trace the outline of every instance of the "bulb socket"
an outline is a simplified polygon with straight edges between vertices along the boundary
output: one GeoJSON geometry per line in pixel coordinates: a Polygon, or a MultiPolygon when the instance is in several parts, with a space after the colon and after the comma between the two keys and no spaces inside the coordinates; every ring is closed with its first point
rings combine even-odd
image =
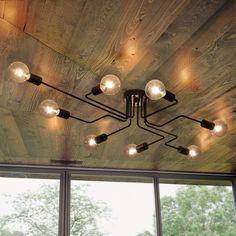
{"type": "Polygon", "coordinates": [[[100,94],[103,93],[101,89],[100,90],[100,85],[96,85],[98,86],[93,87],[91,91],[92,94],[95,95],[95,96],[100,94]]]}
{"type": "Polygon", "coordinates": [[[189,149],[182,146],[179,146],[177,150],[178,150],[178,152],[184,155],[188,155],[189,153],[189,149]]]}
{"type": "Polygon", "coordinates": [[[137,153],[138,152],[139,153],[144,151],[148,149],[149,145],[147,143],[143,143],[136,146],[137,153]]]}
{"type": "Polygon", "coordinates": [[[107,140],[108,139],[108,135],[104,133],[100,135],[96,137],[95,136],[95,140],[96,144],[99,144],[107,140]]]}
{"type": "Polygon", "coordinates": [[[33,75],[32,73],[30,77],[27,81],[35,85],[39,86],[42,82],[42,78],[34,74],[33,75]]]}
{"type": "Polygon", "coordinates": [[[70,112],[62,109],[60,109],[60,111],[58,115],[57,116],[64,119],[68,119],[70,116],[70,112]]]}
{"type": "Polygon", "coordinates": [[[215,126],[215,124],[214,123],[203,119],[201,122],[201,127],[211,130],[213,130],[215,126]]]}
{"type": "Polygon", "coordinates": [[[171,93],[170,91],[166,90],[166,94],[163,98],[170,102],[173,102],[175,99],[175,94],[171,93]]]}

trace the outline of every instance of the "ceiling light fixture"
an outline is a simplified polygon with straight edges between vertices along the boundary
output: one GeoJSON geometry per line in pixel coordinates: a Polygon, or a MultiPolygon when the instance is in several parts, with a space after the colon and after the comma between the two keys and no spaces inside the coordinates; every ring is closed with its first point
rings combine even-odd
{"type": "Polygon", "coordinates": [[[158,136],[158,138],[151,142],[147,143],[145,142],[139,145],[133,144],[127,145],[125,151],[128,156],[132,158],[138,154],[148,149],[152,145],[166,138],[166,135],[173,137],[166,141],[165,145],[177,150],[180,153],[188,156],[188,159],[194,159],[201,154],[200,148],[195,145],[192,145],[188,147],[176,146],[171,143],[177,139],[177,135],[166,131],[162,128],[170,123],[182,118],[190,120],[199,123],[201,127],[211,130],[211,133],[216,136],[223,136],[227,131],[227,124],[221,120],[217,120],[213,122],[203,119],[204,120],[199,120],[183,115],[179,115],[168,121],[158,125],[150,122],[148,118],[177,104],[178,101],[173,93],[165,89],[165,85],[159,80],[152,80],[147,83],[144,90],[140,89],[132,89],[125,91],[124,96],[126,106],[124,113],[103,103],[96,100],[94,97],[103,93],[106,95],[114,95],[119,92],[121,85],[119,78],[115,75],[109,74],[102,77],[100,84],[92,88],[90,92],[86,94],[84,98],[79,97],[47,83],[43,81],[41,77],[31,73],[26,65],[21,62],[13,62],[8,68],[9,78],[14,81],[20,83],[26,81],[38,86],[43,85],[55,90],[103,111],[107,112],[107,114],[93,120],[89,121],[82,118],[73,116],[69,111],[60,108],[56,102],[48,99],[41,102],[39,108],[40,112],[44,117],[49,118],[57,116],[64,119],[72,118],[82,122],[90,124],[108,117],[123,122],[129,122],[125,126],[108,134],[104,133],[97,136],[95,135],[90,135],[85,138],[85,144],[89,147],[94,147],[101,143],[106,141],[109,137],[130,127],[134,118],[139,128],[156,136],[158,136]],[[166,100],[171,103],[171,104],[150,113],[148,113],[148,100],[158,100],[162,98],[166,100]]]}

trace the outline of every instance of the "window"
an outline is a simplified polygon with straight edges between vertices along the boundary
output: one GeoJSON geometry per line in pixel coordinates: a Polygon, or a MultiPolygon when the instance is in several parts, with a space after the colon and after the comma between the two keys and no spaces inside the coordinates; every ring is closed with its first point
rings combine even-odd
{"type": "Polygon", "coordinates": [[[24,174],[15,174],[14,177],[8,177],[8,174],[4,177],[0,177],[0,228],[0,236],[32,236],[41,235],[54,236],[58,235],[59,209],[59,176],[49,176],[46,178],[39,175],[35,176],[31,174],[30,175],[24,174]]]}
{"type": "Polygon", "coordinates": [[[148,174],[146,178],[142,172],[142,177],[132,176],[132,172],[128,173],[129,176],[121,176],[122,173],[109,171],[111,174],[88,171],[77,172],[73,170],[51,170],[33,169],[34,173],[27,173],[24,168],[14,168],[8,172],[0,170],[0,236],[55,236],[60,235],[83,236],[161,236],[159,230],[165,236],[236,236],[236,214],[232,188],[230,179],[222,180],[221,176],[213,180],[214,176],[201,176],[198,180],[198,176],[193,180],[191,175],[184,179],[178,179],[186,175],[170,174],[163,174],[164,178],[159,178],[155,175],[148,174]],[[154,184],[154,180],[157,185],[159,181],[160,204],[154,205],[159,202],[158,195],[158,186],[154,184]],[[161,218],[156,220],[156,211],[161,218]],[[161,222],[162,229],[157,228],[161,222]]]}
{"type": "MultiPolygon", "coordinates": [[[[195,183],[194,184],[192,179],[189,184],[165,184],[166,180],[161,180],[162,184],[160,184],[161,213],[162,217],[162,226],[163,236],[193,236],[197,235],[206,236],[212,235],[217,236],[231,236],[236,235],[236,218],[233,197],[231,186],[225,186],[225,184],[231,185],[231,182],[224,183],[207,181],[195,183]]],[[[174,182],[182,182],[176,180],[174,182]]]]}
{"type": "Polygon", "coordinates": [[[77,179],[72,180],[71,187],[72,191],[71,196],[71,219],[70,223],[71,229],[71,236],[90,235],[128,236],[155,235],[155,216],[154,189],[152,179],[136,179],[134,181],[116,178],[116,180],[112,179],[104,178],[100,180],[97,176],[95,180],[79,180],[78,176],[77,179]]]}

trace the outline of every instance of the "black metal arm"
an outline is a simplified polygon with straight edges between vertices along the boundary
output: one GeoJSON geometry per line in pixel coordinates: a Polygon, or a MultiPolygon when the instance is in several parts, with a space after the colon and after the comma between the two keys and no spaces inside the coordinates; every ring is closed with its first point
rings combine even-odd
{"type": "Polygon", "coordinates": [[[175,101],[171,104],[166,106],[151,113],[147,114],[147,99],[148,101],[147,96],[144,100],[144,109],[143,109],[145,114],[142,114],[141,112],[141,117],[144,118],[146,118],[158,113],[169,108],[178,104],[178,100],[176,99],[172,100],[175,101]]]}
{"type": "Polygon", "coordinates": [[[111,115],[105,115],[91,121],[88,121],[81,118],[70,115],[70,118],[72,118],[83,122],[86,123],[90,124],[102,119],[105,118],[109,117],[120,121],[122,122],[126,122],[128,120],[123,120],[119,118],[115,117],[111,115]]]}
{"type": "Polygon", "coordinates": [[[146,131],[156,135],[160,137],[160,138],[150,143],[148,143],[148,147],[149,146],[162,140],[165,138],[164,136],[149,129],[145,128],[144,127],[140,125],[139,116],[141,115],[140,112],[139,106],[140,102],[140,100],[138,100],[137,105],[137,126],[142,129],[146,131]]]}
{"type": "Polygon", "coordinates": [[[102,106],[107,108],[115,112],[120,113],[118,114],[125,116],[123,117],[127,119],[128,118],[127,114],[127,110],[126,109],[126,114],[118,110],[111,107],[96,100],[90,97],[92,94],[92,92],[88,93],[84,96],[87,98],[87,99],[102,106]]]}
{"type": "Polygon", "coordinates": [[[79,97],[63,90],[49,84],[43,81],[40,83],[55,90],[71,97],[78,100],[88,104],[92,106],[107,112],[113,115],[114,116],[119,117],[121,119],[125,119],[127,120],[128,118],[117,114],[113,112],[102,107],[90,102],[79,97]]]}

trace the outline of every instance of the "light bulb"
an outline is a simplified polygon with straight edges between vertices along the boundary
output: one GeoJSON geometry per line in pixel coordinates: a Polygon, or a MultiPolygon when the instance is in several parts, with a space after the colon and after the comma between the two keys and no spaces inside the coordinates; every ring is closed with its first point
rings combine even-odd
{"type": "Polygon", "coordinates": [[[42,115],[46,118],[52,118],[58,115],[60,111],[58,104],[55,101],[48,99],[40,103],[39,110],[42,115]]]}
{"type": "Polygon", "coordinates": [[[213,130],[211,131],[213,135],[217,136],[218,137],[224,136],[227,132],[228,128],[227,124],[224,121],[220,120],[216,120],[212,122],[215,124],[215,125],[213,130]]]}
{"type": "Polygon", "coordinates": [[[145,87],[145,92],[148,98],[150,98],[152,100],[158,100],[165,96],[166,94],[165,85],[159,80],[152,80],[148,82],[145,87]]]}
{"type": "Polygon", "coordinates": [[[93,148],[97,146],[97,144],[95,140],[96,135],[90,134],[92,135],[88,135],[85,139],[84,142],[87,147],[93,148]]]}
{"type": "Polygon", "coordinates": [[[133,158],[137,155],[137,151],[136,146],[138,145],[134,144],[128,144],[126,147],[125,152],[128,157],[133,158]]]}
{"type": "Polygon", "coordinates": [[[106,75],[101,79],[100,84],[100,88],[104,94],[109,95],[114,95],[118,93],[120,89],[121,85],[120,80],[116,75],[108,74],[110,75],[106,75]]]}
{"type": "Polygon", "coordinates": [[[192,145],[188,147],[189,151],[188,158],[191,159],[196,159],[201,153],[201,151],[199,147],[195,145],[192,145]]]}
{"type": "Polygon", "coordinates": [[[24,63],[20,62],[17,61],[10,64],[8,68],[8,73],[9,79],[10,79],[18,83],[22,83],[29,79],[30,77],[30,72],[28,67],[24,63]]]}

